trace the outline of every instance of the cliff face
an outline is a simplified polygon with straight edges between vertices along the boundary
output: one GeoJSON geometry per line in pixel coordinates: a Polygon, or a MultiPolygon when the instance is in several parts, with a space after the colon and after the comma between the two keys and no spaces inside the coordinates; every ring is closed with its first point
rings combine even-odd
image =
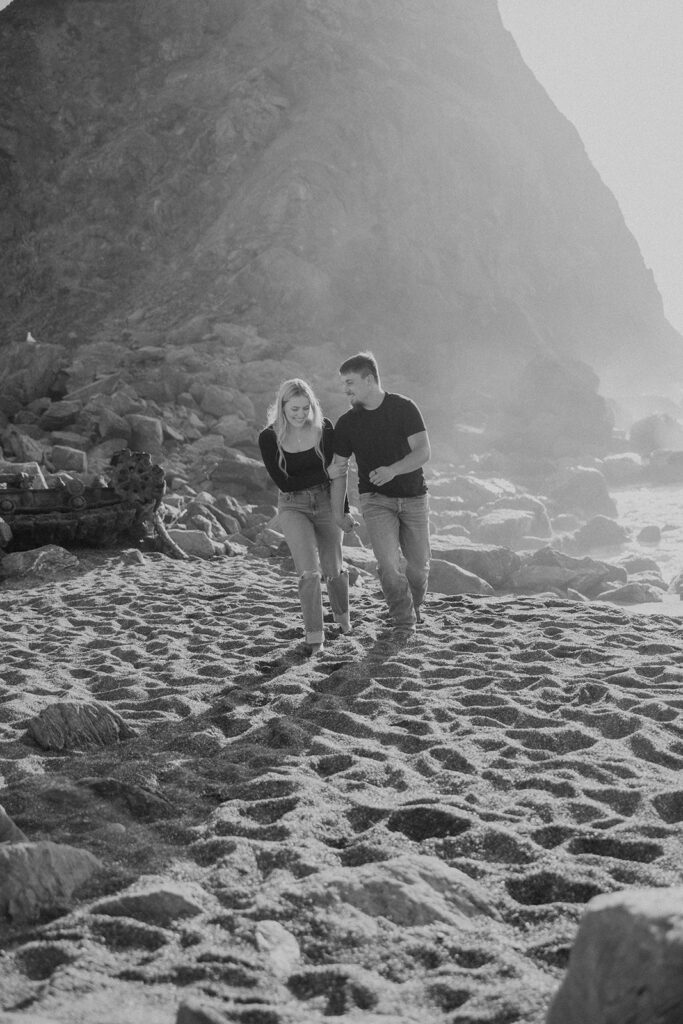
{"type": "Polygon", "coordinates": [[[683,366],[683,341],[664,319],[659,293],[613,197],[589,162],[579,138],[528,71],[492,0],[245,0],[17,0],[0,15],[0,263],[4,296],[0,313],[0,345],[30,330],[56,341],[117,340],[133,327],[144,343],[162,343],[168,331],[200,314],[207,322],[253,325],[278,359],[325,344],[333,375],[337,356],[370,346],[420,390],[446,394],[461,383],[493,385],[538,351],[587,359],[601,374],[671,373],[683,366]]]}

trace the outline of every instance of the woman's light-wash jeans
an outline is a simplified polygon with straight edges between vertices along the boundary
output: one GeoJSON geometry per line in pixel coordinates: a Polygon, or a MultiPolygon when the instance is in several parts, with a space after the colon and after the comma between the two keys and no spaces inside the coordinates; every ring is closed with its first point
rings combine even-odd
{"type": "Polygon", "coordinates": [[[329,485],[318,485],[310,489],[294,492],[280,492],[278,503],[279,519],[298,574],[298,587],[304,623],[306,642],[310,644],[322,643],[324,639],[321,574],[325,580],[331,609],[337,623],[349,614],[349,586],[348,573],[343,570],[342,553],[342,532],[336,524],[332,510],[329,485]]]}
{"type": "Polygon", "coordinates": [[[429,534],[429,504],[427,495],[401,498],[389,497],[372,492],[360,494],[361,511],[377,563],[380,583],[393,621],[397,626],[413,626],[417,620],[419,609],[424,600],[427,590],[431,554],[429,534]],[[400,554],[406,559],[405,574],[401,571],[400,554]]]}

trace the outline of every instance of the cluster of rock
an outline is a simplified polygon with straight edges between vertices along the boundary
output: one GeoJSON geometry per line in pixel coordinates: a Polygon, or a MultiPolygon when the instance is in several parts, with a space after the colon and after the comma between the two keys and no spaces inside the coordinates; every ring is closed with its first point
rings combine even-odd
{"type": "MultiPolygon", "coordinates": [[[[545,481],[549,488],[544,496],[532,495],[506,478],[440,474],[430,485],[432,496],[432,589],[447,593],[531,593],[550,592],[577,599],[606,599],[626,604],[661,601],[663,592],[677,584],[675,580],[665,580],[656,561],[650,557],[622,553],[631,536],[630,531],[616,520],[616,505],[610,494],[606,473],[595,466],[569,466],[545,481]]],[[[637,541],[655,546],[661,538],[661,527],[653,524],[640,530],[637,541]]]]}
{"type": "MultiPolygon", "coordinates": [[[[31,469],[33,487],[49,487],[72,475],[87,485],[106,472],[113,454],[125,448],[147,452],[165,468],[167,496],[164,510],[170,533],[188,553],[206,557],[235,552],[226,539],[247,530],[242,543],[249,543],[256,528],[273,515],[262,516],[256,506],[273,495],[272,485],[257,454],[256,435],[266,407],[285,369],[281,363],[256,358],[267,344],[250,329],[235,329],[230,337],[202,321],[189,324],[170,339],[170,348],[138,344],[95,343],[79,348],[72,356],[64,346],[30,341],[10,346],[0,380],[0,470],[31,469]]],[[[12,540],[5,529],[2,541],[7,546],[12,540]]]]}
{"type": "MultiPolygon", "coordinates": [[[[207,558],[248,552],[263,557],[286,557],[287,550],[277,526],[274,488],[258,456],[256,436],[278,382],[298,366],[275,359],[267,343],[252,330],[195,318],[176,330],[165,346],[143,344],[144,336],[121,345],[101,342],[79,348],[70,358],[66,347],[32,341],[12,346],[0,382],[0,443],[7,467],[32,464],[43,483],[75,475],[86,483],[105,470],[113,453],[123,448],[148,451],[164,468],[167,492],[160,512],[171,541],[188,556],[207,558]]],[[[610,486],[670,480],[683,456],[683,426],[667,414],[638,420],[628,438],[613,440],[614,451],[600,457],[523,460],[517,451],[487,451],[429,470],[433,536],[432,589],[439,593],[548,592],[584,599],[604,598],[627,603],[657,601],[669,586],[654,559],[621,555],[630,533],[618,523],[610,486]]],[[[347,542],[347,559],[359,572],[375,570],[362,529],[347,542]]],[[[334,361],[333,353],[319,352],[317,389],[330,407],[336,398],[325,390],[324,370],[334,361]]],[[[15,568],[4,556],[3,575],[31,572],[36,560],[25,555],[15,568]]],[[[660,525],[646,526],[637,540],[655,545],[662,535],[660,525]]],[[[6,547],[12,542],[5,529],[0,544],[6,547]]],[[[351,499],[357,498],[352,480],[351,499]]]]}

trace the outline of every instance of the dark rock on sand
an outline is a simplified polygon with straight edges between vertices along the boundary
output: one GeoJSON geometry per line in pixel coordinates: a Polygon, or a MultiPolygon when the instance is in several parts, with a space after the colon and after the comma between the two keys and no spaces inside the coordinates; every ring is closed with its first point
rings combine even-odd
{"type": "Polygon", "coordinates": [[[78,558],[65,549],[53,544],[49,544],[32,550],[15,552],[4,556],[0,559],[0,577],[20,577],[73,569],[78,565],[78,558]]]}
{"type": "Polygon", "coordinates": [[[131,738],[137,735],[136,731],[125,722],[121,716],[103,704],[93,701],[88,703],[74,702],[58,702],[50,705],[29,721],[27,729],[29,736],[43,749],[60,750],[91,746],[102,746],[131,738]]]}

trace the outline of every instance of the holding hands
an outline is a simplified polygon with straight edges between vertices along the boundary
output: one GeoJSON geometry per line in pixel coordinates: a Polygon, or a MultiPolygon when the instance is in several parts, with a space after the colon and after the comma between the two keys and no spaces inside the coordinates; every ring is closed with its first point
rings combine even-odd
{"type": "Polygon", "coordinates": [[[336,524],[343,533],[348,533],[355,529],[358,525],[358,523],[350,513],[345,513],[340,517],[335,517],[336,524]]]}

